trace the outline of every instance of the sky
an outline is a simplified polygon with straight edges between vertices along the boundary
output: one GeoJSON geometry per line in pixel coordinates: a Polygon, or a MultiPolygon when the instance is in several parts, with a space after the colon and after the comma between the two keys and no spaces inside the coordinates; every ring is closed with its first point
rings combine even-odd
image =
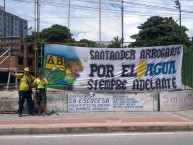
{"type": "MultiPolygon", "coordinates": [[[[133,34],[137,34],[139,31],[137,27],[144,23],[149,18],[152,16],[171,17],[179,24],[179,9],[175,7],[175,0],[124,0],[123,5],[123,22],[121,16],[122,0],[39,0],[40,4],[40,30],[49,27],[54,24],[59,24],[64,26],[69,27],[70,31],[73,35],[72,37],[77,41],[81,39],[86,39],[96,41],[111,41],[114,37],[118,36],[120,39],[122,36],[122,25],[123,29],[124,42],[130,42],[135,41],[129,37],[133,35],[133,34]],[[99,6],[101,8],[99,11],[99,6]],[[101,5],[98,3],[101,2],[101,5]],[[101,19],[98,17],[101,16],[101,19]]],[[[28,28],[33,27],[30,31],[34,31],[34,0],[5,0],[5,7],[6,11],[14,14],[28,21],[28,28]]],[[[193,37],[193,0],[178,0],[180,1],[182,13],[181,14],[181,19],[182,25],[187,27],[189,30],[187,33],[189,37],[193,37]]],[[[0,6],[4,6],[4,0],[0,0],[0,6]]]]}

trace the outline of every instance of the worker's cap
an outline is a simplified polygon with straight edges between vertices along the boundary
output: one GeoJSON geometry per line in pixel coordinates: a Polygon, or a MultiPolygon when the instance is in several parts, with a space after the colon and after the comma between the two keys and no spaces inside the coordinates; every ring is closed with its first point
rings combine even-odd
{"type": "Polygon", "coordinates": [[[24,70],[25,71],[29,72],[30,71],[28,67],[25,67],[24,70]]]}

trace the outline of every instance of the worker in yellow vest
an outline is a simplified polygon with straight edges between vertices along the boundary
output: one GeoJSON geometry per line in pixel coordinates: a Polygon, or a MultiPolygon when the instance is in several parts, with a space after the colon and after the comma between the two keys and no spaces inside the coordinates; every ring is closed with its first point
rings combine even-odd
{"type": "Polygon", "coordinates": [[[47,79],[43,78],[42,73],[41,71],[38,71],[37,76],[38,74],[38,79],[37,77],[33,83],[34,86],[35,84],[36,88],[36,100],[38,112],[40,114],[45,114],[47,111],[46,107],[47,105],[46,90],[46,84],[48,84],[48,83],[47,79]]]}
{"type": "Polygon", "coordinates": [[[32,92],[31,86],[32,82],[36,79],[30,74],[30,71],[28,67],[27,67],[25,68],[24,69],[24,73],[15,73],[11,71],[11,75],[15,77],[19,80],[19,111],[18,109],[19,113],[19,117],[22,117],[23,107],[23,105],[25,101],[26,98],[27,102],[29,115],[34,115],[33,109],[32,92]]]}

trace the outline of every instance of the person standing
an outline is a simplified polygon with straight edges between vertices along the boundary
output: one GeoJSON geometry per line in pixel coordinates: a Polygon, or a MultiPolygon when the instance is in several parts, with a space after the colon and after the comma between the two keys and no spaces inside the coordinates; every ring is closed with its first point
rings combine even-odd
{"type": "Polygon", "coordinates": [[[46,90],[46,84],[48,84],[48,83],[47,79],[43,78],[42,73],[43,72],[39,71],[37,72],[38,76],[38,79],[37,77],[33,83],[34,86],[35,84],[36,88],[36,100],[38,112],[39,114],[43,113],[43,116],[46,112],[47,114],[47,108],[46,110],[47,105],[46,90]]]}
{"type": "Polygon", "coordinates": [[[26,98],[27,102],[27,103],[29,115],[34,115],[33,106],[32,95],[32,91],[31,87],[32,81],[36,80],[35,79],[30,73],[30,71],[28,67],[24,68],[24,73],[15,73],[11,71],[11,75],[17,77],[15,78],[19,79],[19,110],[18,114],[19,112],[19,117],[22,117],[23,107],[23,105],[25,101],[26,98]]]}

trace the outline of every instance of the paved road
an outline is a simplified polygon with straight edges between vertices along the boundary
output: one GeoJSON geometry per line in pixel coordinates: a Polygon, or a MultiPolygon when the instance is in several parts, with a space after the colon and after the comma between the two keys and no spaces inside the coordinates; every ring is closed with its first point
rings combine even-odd
{"type": "Polygon", "coordinates": [[[192,145],[193,143],[193,132],[169,132],[165,133],[125,133],[103,134],[92,134],[62,135],[33,135],[27,136],[29,135],[23,136],[0,136],[0,145],[36,145],[34,144],[43,145],[92,145],[136,145],[188,145],[192,145]]]}

